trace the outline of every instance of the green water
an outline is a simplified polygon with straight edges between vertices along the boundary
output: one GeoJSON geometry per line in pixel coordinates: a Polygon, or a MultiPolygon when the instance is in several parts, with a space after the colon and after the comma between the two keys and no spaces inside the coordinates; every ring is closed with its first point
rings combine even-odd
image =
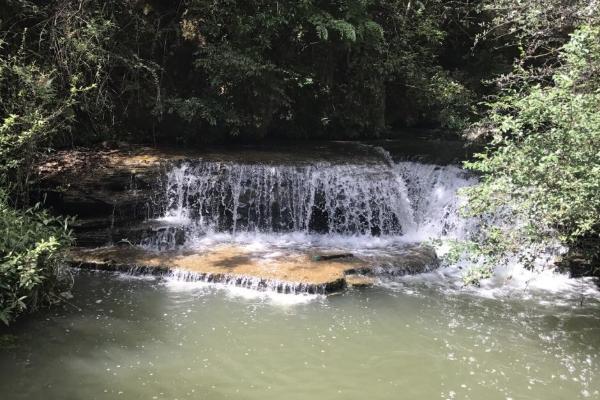
{"type": "Polygon", "coordinates": [[[553,299],[498,300],[414,285],[348,291],[340,295],[294,304],[294,298],[266,298],[249,296],[243,291],[231,291],[200,285],[170,285],[160,280],[130,279],[113,275],[81,273],[77,276],[73,305],[30,316],[5,332],[15,336],[4,337],[0,358],[0,399],[23,399],[437,399],[557,399],[600,398],[600,305],[594,301],[562,300],[558,306],[553,299]]]}

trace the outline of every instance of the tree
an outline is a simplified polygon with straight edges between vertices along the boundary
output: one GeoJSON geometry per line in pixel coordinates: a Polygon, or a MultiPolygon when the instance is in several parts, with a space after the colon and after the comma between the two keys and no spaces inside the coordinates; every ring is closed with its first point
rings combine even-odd
{"type": "Polygon", "coordinates": [[[446,36],[447,9],[442,1],[419,2],[394,0],[344,1],[337,2],[313,1],[262,1],[230,2],[217,6],[206,0],[188,0],[183,3],[182,11],[172,21],[184,42],[170,41],[173,57],[167,57],[166,69],[177,74],[178,80],[169,81],[165,103],[166,124],[181,126],[191,138],[200,131],[221,135],[242,133],[248,136],[342,137],[377,136],[388,129],[425,124],[458,128],[468,113],[472,94],[462,83],[440,65],[438,55],[446,36]]]}

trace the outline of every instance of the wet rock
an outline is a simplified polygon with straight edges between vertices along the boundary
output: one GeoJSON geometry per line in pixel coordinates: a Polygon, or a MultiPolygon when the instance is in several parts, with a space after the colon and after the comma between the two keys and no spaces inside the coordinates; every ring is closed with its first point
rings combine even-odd
{"type": "Polygon", "coordinates": [[[324,254],[314,255],[313,258],[314,261],[323,261],[336,259],[349,258],[353,257],[353,253],[342,253],[338,254],[324,254]]]}
{"type": "MultiPolygon", "coordinates": [[[[376,281],[376,275],[391,275],[426,272],[437,266],[437,258],[433,249],[426,246],[415,246],[407,248],[398,254],[391,254],[387,256],[398,264],[393,267],[381,267],[381,260],[383,255],[377,258],[359,257],[347,257],[316,261],[310,252],[299,250],[292,250],[276,254],[254,250],[250,247],[228,244],[216,245],[204,251],[176,250],[154,251],[127,244],[120,246],[112,246],[93,249],[74,248],[70,254],[71,264],[76,267],[102,270],[157,274],[174,273],[187,273],[195,279],[202,279],[212,282],[224,282],[236,284],[252,281],[260,287],[280,288],[301,287],[306,291],[317,293],[331,293],[342,290],[345,286],[372,286],[376,281]]],[[[283,291],[289,289],[277,289],[283,291]]]]}
{"type": "Polygon", "coordinates": [[[159,157],[149,157],[150,150],[143,148],[134,150],[92,151],[67,151],[58,153],[38,165],[36,188],[33,197],[40,201],[57,214],[77,216],[77,220],[72,225],[79,246],[99,246],[118,241],[124,236],[135,238],[136,232],[134,225],[152,216],[157,216],[161,213],[160,200],[156,198],[164,170],[159,157]]]}
{"type": "Polygon", "coordinates": [[[367,146],[350,142],[324,142],[319,144],[264,146],[245,147],[240,149],[218,148],[197,150],[154,148],[139,146],[108,146],[104,149],[59,151],[37,164],[33,198],[43,203],[56,214],[77,216],[78,220],[73,226],[78,245],[88,247],[110,244],[125,238],[133,242],[138,241],[140,234],[139,223],[162,215],[165,205],[163,181],[169,166],[185,160],[210,160],[222,162],[234,162],[264,164],[310,165],[326,160],[331,163],[361,162],[366,164],[380,162],[380,156],[367,146]]]}
{"type": "MultiPolygon", "coordinates": [[[[284,289],[290,285],[303,285],[313,291],[333,292],[341,290],[347,285],[369,285],[373,276],[423,273],[439,265],[434,249],[428,246],[402,245],[363,255],[347,253],[355,249],[314,247],[310,250],[284,249],[261,254],[242,246],[220,244],[204,251],[186,251],[182,245],[193,227],[169,223],[156,218],[165,214],[167,192],[165,182],[166,173],[173,165],[186,160],[219,161],[203,165],[203,176],[211,182],[238,176],[239,168],[226,174],[224,170],[233,163],[253,164],[267,177],[272,169],[269,165],[282,165],[291,179],[280,179],[281,190],[263,205],[253,204],[252,189],[242,193],[236,203],[237,211],[229,204],[231,189],[225,188],[211,198],[205,190],[188,190],[191,218],[215,216],[215,229],[219,231],[250,230],[285,232],[301,228],[323,233],[401,234],[401,214],[390,212],[387,219],[375,210],[380,219],[388,222],[377,231],[368,232],[369,219],[352,214],[354,219],[339,226],[329,226],[336,211],[326,211],[325,196],[316,190],[312,212],[297,214],[313,216],[301,224],[289,217],[291,206],[282,207],[282,196],[290,192],[290,184],[306,166],[316,168],[318,162],[373,164],[368,168],[338,168],[351,175],[362,174],[360,184],[379,181],[388,182],[390,171],[381,161],[382,155],[371,147],[358,144],[335,142],[299,149],[280,146],[276,149],[260,148],[237,150],[213,150],[191,151],[131,147],[91,152],[63,151],[38,167],[39,198],[58,213],[75,215],[79,217],[73,226],[79,248],[72,251],[73,264],[85,268],[101,269],[163,274],[184,271],[212,281],[239,283],[251,281],[284,289]],[[250,226],[257,212],[271,211],[270,218],[250,226]],[[206,197],[210,201],[200,207],[195,200],[206,197]],[[158,251],[144,250],[144,246],[158,251]]],[[[379,205],[398,194],[393,185],[391,190],[376,200],[379,205]]],[[[266,184],[263,192],[270,195],[272,188],[266,184]]],[[[379,193],[377,184],[371,192],[379,193]]],[[[335,199],[336,191],[328,192],[335,199]]]]}
{"type": "Polygon", "coordinates": [[[427,245],[416,245],[407,247],[396,254],[388,255],[381,257],[378,261],[376,266],[372,270],[373,274],[386,275],[397,275],[416,274],[428,272],[438,268],[440,263],[434,248],[427,245]]]}
{"type": "Polygon", "coordinates": [[[376,283],[376,279],[373,276],[359,275],[352,274],[354,275],[346,275],[345,278],[347,285],[351,287],[368,287],[372,286],[376,283]]]}
{"type": "Polygon", "coordinates": [[[344,271],[361,261],[355,260],[335,260],[316,262],[311,259],[308,254],[296,253],[283,254],[276,257],[264,257],[245,248],[232,245],[221,245],[204,252],[178,251],[151,251],[129,246],[114,246],[92,249],[72,249],[70,253],[71,264],[78,268],[156,274],[188,272],[195,279],[202,279],[211,282],[226,282],[236,284],[250,281],[257,282],[259,288],[266,285],[272,288],[302,287],[304,291],[315,293],[332,293],[343,289],[346,284],[344,271]]]}
{"type": "Polygon", "coordinates": [[[347,270],[346,273],[350,275],[387,276],[398,276],[410,274],[418,274],[432,271],[438,268],[440,263],[434,248],[427,245],[419,244],[417,245],[408,245],[401,248],[397,248],[375,254],[368,257],[364,257],[364,262],[357,267],[347,270]]]}
{"type": "MultiPolygon", "coordinates": [[[[281,143],[274,146],[247,146],[234,149],[218,147],[198,150],[157,148],[119,144],[107,146],[103,149],[60,151],[40,162],[36,169],[36,190],[32,197],[45,204],[57,214],[77,216],[78,220],[73,226],[78,246],[91,247],[115,243],[124,239],[136,244],[145,238],[145,230],[139,226],[141,222],[163,215],[166,204],[164,182],[167,170],[173,164],[188,160],[216,161],[223,164],[231,163],[267,165],[284,165],[296,167],[316,166],[323,163],[343,165],[352,164],[382,166],[382,160],[388,157],[376,146],[382,146],[399,155],[401,160],[407,157],[401,150],[407,148],[404,140],[393,141],[375,142],[370,146],[356,142],[281,143]]],[[[328,225],[333,216],[327,213],[322,193],[316,192],[310,220],[304,221],[311,232],[328,233],[332,230],[328,225]]],[[[258,227],[284,231],[295,228],[289,216],[273,212],[270,227],[258,227]]],[[[245,199],[243,195],[240,199],[241,204],[235,223],[242,229],[250,224],[248,215],[250,207],[244,208],[243,204],[251,204],[252,199],[245,199]]],[[[355,223],[357,233],[378,235],[386,233],[376,226],[367,231],[368,225],[361,216],[355,223]]],[[[364,176],[365,182],[374,181],[389,173],[388,168],[365,168],[364,172],[356,171],[352,173],[378,174],[374,177],[364,176]]],[[[216,227],[227,231],[234,222],[228,205],[218,219],[223,226],[216,227]]],[[[411,154],[416,154],[429,143],[412,137],[411,142],[419,143],[418,148],[411,149],[411,154]]],[[[391,222],[385,229],[393,233],[401,233],[400,224],[391,222]]],[[[175,243],[181,243],[182,233],[173,231],[167,234],[175,237],[175,243]]]]}

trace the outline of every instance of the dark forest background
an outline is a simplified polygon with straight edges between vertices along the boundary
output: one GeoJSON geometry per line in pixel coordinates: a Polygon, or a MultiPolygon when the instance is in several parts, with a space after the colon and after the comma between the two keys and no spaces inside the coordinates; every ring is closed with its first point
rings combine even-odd
{"type": "Polygon", "coordinates": [[[490,91],[484,80],[509,71],[518,52],[515,42],[497,51],[497,42],[477,42],[495,16],[482,2],[446,1],[203,1],[136,1],[132,0],[30,1],[4,1],[0,11],[3,56],[11,56],[26,69],[9,81],[30,91],[31,100],[44,103],[46,113],[59,112],[49,123],[60,125],[60,132],[52,137],[54,145],[83,144],[110,139],[164,143],[200,143],[245,138],[360,138],[385,136],[404,128],[439,128],[454,130],[464,129],[477,113],[477,99],[490,91]],[[30,82],[26,74],[39,72],[38,81],[30,82]]]}

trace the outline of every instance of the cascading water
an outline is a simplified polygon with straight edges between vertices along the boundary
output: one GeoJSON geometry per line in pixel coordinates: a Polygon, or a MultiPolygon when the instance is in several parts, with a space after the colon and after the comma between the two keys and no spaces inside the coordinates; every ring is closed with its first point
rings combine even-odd
{"type": "Polygon", "coordinates": [[[456,238],[465,236],[466,221],[459,217],[457,190],[474,182],[459,167],[431,165],[412,162],[402,162],[390,165],[383,159],[381,163],[360,165],[335,165],[324,163],[300,166],[226,163],[206,161],[186,162],[172,168],[167,177],[167,210],[163,219],[180,224],[185,228],[188,241],[208,234],[225,233],[240,237],[247,233],[264,234],[302,233],[307,235],[320,234],[342,238],[356,237],[419,240],[446,237],[456,238]]]}
{"type": "Polygon", "coordinates": [[[459,197],[459,190],[464,187],[470,186],[476,183],[476,179],[457,166],[440,166],[432,164],[425,164],[414,162],[401,162],[394,165],[398,175],[403,177],[405,184],[409,189],[408,194],[416,224],[415,228],[411,233],[414,240],[422,240],[446,238],[451,239],[467,239],[470,230],[474,229],[473,221],[468,221],[460,215],[460,207],[463,200],[459,197]]]}
{"type": "Polygon", "coordinates": [[[415,223],[407,192],[399,185],[393,183],[391,171],[383,166],[373,166],[369,168],[353,165],[334,165],[320,164],[304,166],[290,166],[250,165],[214,162],[200,162],[192,164],[185,163],[173,169],[168,176],[168,195],[169,203],[167,217],[194,223],[202,230],[228,231],[232,233],[247,232],[311,232],[348,234],[400,234],[406,230],[414,229],[415,223]]]}
{"type": "Polygon", "coordinates": [[[164,225],[143,240],[143,247],[156,250],[179,249],[194,251],[238,251],[267,262],[274,257],[294,257],[299,254],[350,253],[360,257],[378,270],[395,275],[409,272],[408,266],[397,267],[398,257],[406,257],[408,247],[416,242],[445,238],[460,238],[468,233],[469,221],[460,218],[457,190],[476,181],[459,168],[406,161],[395,163],[384,149],[369,147],[372,156],[352,163],[303,162],[292,164],[245,163],[201,160],[188,160],[174,165],[168,170],[165,182],[165,211],[160,221],[164,225]]]}
{"type": "MultiPolygon", "coordinates": [[[[393,161],[389,153],[380,148],[371,148],[373,157],[352,163],[306,162],[291,164],[248,163],[201,160],[185,161],[171,167],[166,176],[164,213],[160,221],[165,226],[143,240],[142,247],[159,250],[178,248],[201,252],[221,246],[234,246],[255,257],[269,261],[272,257],[327,252],[351,253],[395,275],[397,258],[410,244],[440,240],[467,239],[477,231],[477,222],[460,216],[461,197],[458,190],[476,183],[477,179],[455,165],[439,165],[410,161],[393,161]]],[[[555,252],[547,251],[537,254],[543,274],[532,274],[516,261],[502,265],[496,279],[482,285],[481,290],[512,286],[517,289],[538,286],[552,290],[572,286],[566,275],[559,276],[546,268],[555,252]]],[[[461,263],[422,279],[462,288],[462,275],[472,266],[461,263]]],[[[445,252],[443,244],[437,251],[445,252]]]]}

